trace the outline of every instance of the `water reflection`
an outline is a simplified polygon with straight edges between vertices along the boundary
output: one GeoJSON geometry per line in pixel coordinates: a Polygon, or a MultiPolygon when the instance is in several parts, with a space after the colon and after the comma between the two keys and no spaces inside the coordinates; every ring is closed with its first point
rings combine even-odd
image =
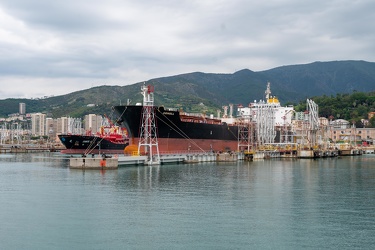
{"type": "Polygon", "coordinates": [[[375,157],[368,156],[311,160],[271,160],[248,162],[224,163],[178,164],[155,166],[128,166],[113,170],[87,170],[69,169],[67,159],[49,154],[39,155],[19,155],[0,155],[0,195],[3,201],[0,205],[0,217],[7,226],[0,229],[2,242],[9,249],[16,238],[25,237],[32,248],[45,241],[69,248],[121,248],[125,245],[130,248],[178,248],[182,246],[193,249],[198,248],[261,248],[290,249],[313,248],[371,248],[375,226],[375,157]],[[37,227],[37,231],[28,230],[37,227]],[[81,240],[77,242],[77,234],[81,240]]]}

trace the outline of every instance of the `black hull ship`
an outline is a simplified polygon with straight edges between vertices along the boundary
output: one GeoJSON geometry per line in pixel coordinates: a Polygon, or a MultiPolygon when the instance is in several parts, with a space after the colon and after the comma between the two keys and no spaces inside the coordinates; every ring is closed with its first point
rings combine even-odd
{"type": "Polygon", "coordinates": [[[81,154],[85,155],[90,154],[123,154],[125,148],[129,143],[126,135],[122,133],[118,132],[118,128],[112,128],[112,132],[108,133],[104,133],[104,128],[102,128],[100,133],[98,133],[95,135],[84,135],[64,134],[58,135],[60,140],[66,149],[61,150],[62,153],[69,154],[81,154]]]}
{"type": "MultiPolygon", "coordinates": [[[[163,107],[153,107],[156,121],[158,145],[161,152],[192,151],[208,152],[213,151],[233,151],[237,150],[238,144],[238,127],[235,123],[230,124],[220,119],[206,117],[201,114],[190,114],[173,109],[166,109],[163,107]]],[[[128,148],[137,149],[140,138],[140,129],[142,125],[142,116],[143,106],[139,105],[128,105],[124,106],[115,106],[114,109],[119,115],[118,124],[126,128],[129,134],[130,144],[128,148]]]]}

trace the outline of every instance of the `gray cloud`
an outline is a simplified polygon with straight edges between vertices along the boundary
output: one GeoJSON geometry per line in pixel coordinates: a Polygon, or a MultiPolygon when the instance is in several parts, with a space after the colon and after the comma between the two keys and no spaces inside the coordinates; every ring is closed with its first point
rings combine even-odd
{"type": "Polygon", "coordinates": [[[283,65],[305,63],[316,61],[358,59],[371,61],[375,52],[374,43],[374,29],[375,15],[371,14],[375,6],[372,0],[343,1],[333,0],[323,1],[271,0],[267,1],[227,0],[178,1],[160,0],[152,1],[148,0],[134,1],[112,0],[103,1],[77,0],[54,1],[44,0],[1,0],[0,5],[0,73],[1,99],[9,97],[35,97],[47,95],[58,95],[98,85],[124,85],[159,77],[195,71],[229,73],[245,68],[257,71],[264,70],[283,65]],[[24,88],[32,84],[33,88],[24,88]]]}

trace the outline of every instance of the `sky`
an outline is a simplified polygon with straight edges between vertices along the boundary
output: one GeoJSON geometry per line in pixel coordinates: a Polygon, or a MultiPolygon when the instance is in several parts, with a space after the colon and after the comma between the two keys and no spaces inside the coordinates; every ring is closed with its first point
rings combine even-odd
{"type": "Polygon", "coordinates": [[[49,0],[0,0],[0,99],[13,98],[37,98],[62,95],[76,91],[104,85],[114,85],[123,86],[156,78],[193,72],[218,73],[233,73],[242,69],[261,71],[285,65],[305,64],[317,61],[356,60],[375,61],[375,0],[269,0],[265,1],[243,0],[78,0],[53,1],[49,0]]]}

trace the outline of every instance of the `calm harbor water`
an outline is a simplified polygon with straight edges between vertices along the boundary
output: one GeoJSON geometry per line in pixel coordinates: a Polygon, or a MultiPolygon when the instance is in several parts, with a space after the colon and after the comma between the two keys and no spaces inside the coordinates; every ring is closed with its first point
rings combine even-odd
{"type": "Polygon", "coordinates": [[[375,249],[375,155],[313,160],[272,160],[247,162],[165,165],[157,167],[134,166],[121,167],[117,170],[95,171],[70,170],[68,166],[69,162],[58,154],[47,153],[43,154],[0,154],[0,249],[375,249]]]}

